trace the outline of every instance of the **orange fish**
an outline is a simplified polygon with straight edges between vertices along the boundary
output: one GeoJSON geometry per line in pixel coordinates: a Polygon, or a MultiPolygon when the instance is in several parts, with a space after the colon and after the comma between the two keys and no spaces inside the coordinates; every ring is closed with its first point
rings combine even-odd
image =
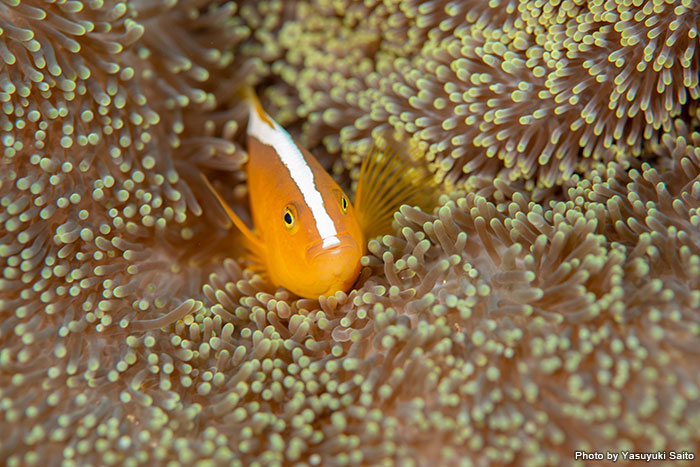
{"type": "Polygon", "coordinates": [[[345,193],[309,152],[298,145],[290,135],[263,110],[252,90],[247,96],[250,111],[247,134],[249,160],[247,164],[248,190],[254,228],[250,229],[234,212],[205,178],[206,183],[216,196],[235,226],[243,235],[245,246],[258,269],[275,285],[284,287],[300,297],[313,298],[332,295],[337,291],[348,291],[358,278],[361,267],[360,259],[367,252],[367,239],[390,232],[393,215],[402,204],[413,204],[425,209],[433,206],[435,187],[432,174],[420,164],[422,155],[415,145],[394,141],[383,146],[376,144],[363,162],[357,187],[354,207],[345,193]]]}

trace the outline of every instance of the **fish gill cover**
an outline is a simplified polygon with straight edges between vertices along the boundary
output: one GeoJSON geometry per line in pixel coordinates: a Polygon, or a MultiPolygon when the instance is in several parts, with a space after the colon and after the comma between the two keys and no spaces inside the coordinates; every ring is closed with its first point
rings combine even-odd
{"type": "Polygon", "coordinates": [[[238,465],[481,465],[496,463],[559,465],[574,462],[574,451],[691,450],[700,444],[700,258],[699,3],[691,0],[297,1],[0,1],[0,271],[0,460],[7,465],[190,465],[199,461],[238,465]],[[227,196],[232,205],[245,206],[245,109],[235,91],[246,83],[256,85],[269,112],[349,187],[375,135],[392,128],[417,137],[444,191],[439,208],[428,214],[404,205],[396,216],[395,234],[372,240],[356,290],[317,300],[297,300],[285,291],[272,289],[228,253],[222,214],[196,179],[200,170],[232,188],[227,196]]]}

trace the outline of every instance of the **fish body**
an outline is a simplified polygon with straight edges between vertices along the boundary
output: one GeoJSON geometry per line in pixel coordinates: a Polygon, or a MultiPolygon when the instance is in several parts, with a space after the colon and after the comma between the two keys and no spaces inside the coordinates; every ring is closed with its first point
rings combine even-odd
{"type": "Polygon", "coordinates": [[[251,106],[248,129],[248,150],[250,157],[247,167],[248,185],[253,221],[262,246],[260,253],[272,283],[284,286],[299,296],[316,298],[321,295],[331,295],[337,290],[346,290],[355,282],[360,270],[360,259],[365,253],[364,237],[352,205],[344,192],[309,152],[299,146],[285,130],[265,113],[255,100],[251,106]]]}
{"type": "Polygon", "coordinates": [[[301,297],[315,298],[349,290],[356,281],[361,269],[360,259],[366,252],[366,240],[370,237],[387,233],[394,213],[401,204],[408,203],[429,207],[434,200],[432,174],[412,163],[417,160],[415,152],[400,145],[373,148],[363,163],[354,206],[344,192],[311,154],[303,148],[276,122],[264,111],[255,95],[251,91],[247,97],[250,111],[247,131],[248,161],[247,166],[248,190],[254,229],[250,229],[233,211],[207,182],[237,228],[243,235],[245,244],[254,261],[273,284],[284,287],[301,297]]]}

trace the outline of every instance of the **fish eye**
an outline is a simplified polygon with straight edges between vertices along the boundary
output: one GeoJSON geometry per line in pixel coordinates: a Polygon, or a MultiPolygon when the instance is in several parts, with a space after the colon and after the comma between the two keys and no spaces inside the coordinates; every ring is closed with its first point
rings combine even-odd
{"type": "Polygon", "coordinates": [[[341,194],[340,196],[341,200],[340,199],[341,207],[343,213],[347,213],[348,207],[348,201],[345,195],[341,194]]]}
{"type": "Polygon", "coordinates": [[[284,210],[282,216],[283,221],[287,229],[291,230],[295,224],[295,217],[296,219],[294,207],[292,205],[288,205],[284,210]]]}

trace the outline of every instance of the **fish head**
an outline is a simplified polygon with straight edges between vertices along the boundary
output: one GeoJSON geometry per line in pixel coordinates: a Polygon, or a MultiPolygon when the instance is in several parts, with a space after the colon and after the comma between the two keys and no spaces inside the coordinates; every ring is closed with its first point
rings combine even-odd
{"type": "Polygon", "coordinates": [[[332,229],[320,225],[318,213],[314,213],[308,204],[299,199],[286,203],[280,211],[276,229],[270,229],[279,232],[269,243],[270,247],[268,262],[268,269],[274,282],[283,286],[299,296],[307,298],[317,298],[322,295],[329,296],[338,291],[347,291],[356,281],[361,268],[360,261],[365,252],[364,237],[350,201],[338,186],[328,177],[332,183],[329,190],[323,190],[323,202],[326,213],[333,227],[332,229]]]}

